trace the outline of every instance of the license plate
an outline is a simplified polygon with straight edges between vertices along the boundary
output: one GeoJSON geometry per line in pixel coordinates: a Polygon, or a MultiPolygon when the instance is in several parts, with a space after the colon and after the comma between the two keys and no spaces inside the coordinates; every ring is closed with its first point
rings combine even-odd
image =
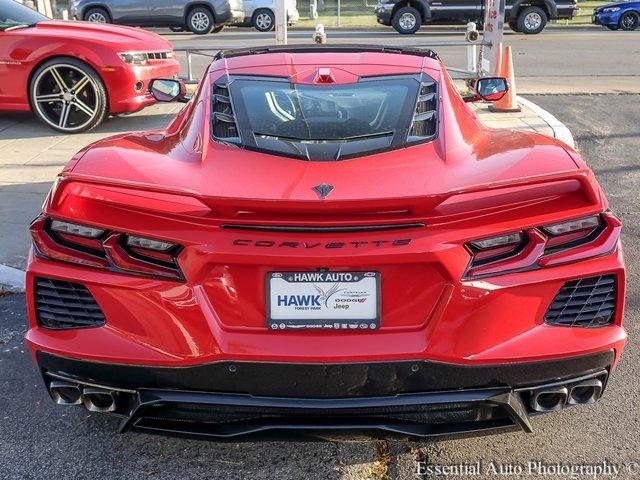
{"type": "Polygon", "coordinates": [[[295,329],[374,330],[380,328],[380,274],[376,272],[340,272],[319,271],[315,272],[270,272],[267,276],[267,319],[269,328],[274,330],[295,329]]]}

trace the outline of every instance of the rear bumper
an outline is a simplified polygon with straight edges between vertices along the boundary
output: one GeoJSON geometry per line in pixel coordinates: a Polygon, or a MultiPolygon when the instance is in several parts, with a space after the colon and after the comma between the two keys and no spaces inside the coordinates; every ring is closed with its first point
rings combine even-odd
{"type": "Polygon", "coordinates": [[[557,8],[557,15],[553,19],[571,19],[577,15],[580,9],[577,5],[559,5],[557,8]]]}
{"type": "Polygon", "coordinates": [[[562,385],[568,388],[587,379],[599,378],[605,384],[615,355],[612,350],[595,354],[547,362],[534,362],[476,367],[422,361],[339,364],[300,364],[241,362],[223,362],[184,368],[148,367],[103,364],[65,358],[39,353],[37,358],[46,383],[63,380],[82,387],[99,387],[112,392],[118,406],[115,412],[123,416],[121,431],[127,430],[223,439],[253,434],[293,432],[308,433],[319,430],[355,430],[390,436],[420,437],[469,435],[514,430],[532,431],[530,416],[537,414],[529,405],[533,392],[562,385]]]}
{"type": "Polygon", "coordinates": [[[420,360],[389,362],[329,363],[302,363],[223,361],[182,367],[144,366],[95,362],[62,357],[41,352],[37,354],[38,363],[43,372],[50,372],[84,382],[128,390],[157,388],[190,391],[202,391],[270,397],[323,398],[345,398],[389,396],[411,393],[441,391],[460,389],[481,389],[502,387],[521,388],[569,379],[612,368],[615,358],[614,350],[606,350],[593,354],[548,361],[477,365],[467,365],[420,360]]]}
{"type": "MultiPolygon", "coordinates": [[[[206,280],[189,284],[137,277],[62,263],[31,256],[27,276],[27,300],[30,324],[26,339],[31,351],[112,364],[159,365],[170,367],[186,367],[226,360],[256,362],[321,363],[394,361],[422,359],[455,364],[490,365],[561,359],[608,350],[615,350],[617,362],[626,341],[626,333],[622,325],[624,274],[621,249],[610,255],[556,267],[503,275],[493,280],[462,282],[455,294],[449,289],[435,292],[433,299],[434,311],[421,324],[404,326],[399,324],[413,312],[400,309],[396,326],[391,324],[393,311],[386,316],[377,332],[345,331],[336,332],[298,331],[275,332],[266,329],[264,317],[254,327],[225,321],[237,312],[220,309],[224,301],[206,280]],[[620,289],[616,324],[599,328],[581,328],[550,326],[543,322],[545,312],[564,283],[575,278],[588,277],[605,273],[618,274],[620,289]],[[37,276],[83,283],[91,292],[107,318],[107,325],[65,332],[46,329],[37,325],[33,284],[37,276]]],[[[387,288],[399,284],[392,270],[383,270],[387,288]]],[[[259,293],[249,313],[263,309],[259,293]]],[[[396,299],[402,292],[390,290],[385,298],[396,299]]],[[[238,285],[244,270],[238,268],[238,285]]],[[[252,275],[255,267],[245,267],[252,275]]],[[[249,317],[237,314],[240,321],[249,317]]]]}
{"type": "Polygon", "coordinates": [[[221,11],[217,11],[215,15],[216,17],[216,24],[218,25],[222,24],[226,25],[233,24],[239,24],[243,22],[244,18],[244,10],[230,9],[231,8],[221,11]]]}

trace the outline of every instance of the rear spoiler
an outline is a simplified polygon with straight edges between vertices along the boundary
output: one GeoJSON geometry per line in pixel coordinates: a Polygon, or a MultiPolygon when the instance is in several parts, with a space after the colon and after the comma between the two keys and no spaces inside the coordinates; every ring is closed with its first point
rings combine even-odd
{"type": "Polygon", "coordinates": [[[63,185],[75,182],[158,194],[165,195],[187,197],[226,217],[233,217],[242,212],[262,212],[290,214],[318,215],[322,216],[340,214],[373,214],[394,211],[403,211],[414,216],[426,216],[445,201],[454,197],[467,194],[497,192],[507,189],[532,187],[574,180],[578,182],[589,205],[600,206],[602,201],[593,172],[586,169],[527,177],[523,179],[487,183],[448,191],[443,193],[413,197],[403,197],[378,199],[330,200],[245,199],[205,196],[191,189],[171,188],[149,184],[108,179],[80,174],[63,173],[59,175],[59,185],[49,202],[52,206],[56,205],[63,190],[63,185]]]}

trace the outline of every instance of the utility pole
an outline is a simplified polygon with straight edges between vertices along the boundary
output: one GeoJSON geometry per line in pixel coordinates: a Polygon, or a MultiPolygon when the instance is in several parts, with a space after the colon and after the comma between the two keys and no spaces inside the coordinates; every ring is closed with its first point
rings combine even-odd
{"type": "Polygon", "coordinates": [[[285,5],[285,0],[275,0],[275,18],[276,22],[275,29],[276,39],[276,43],[284,45],[287,44],[287,13],[285,5]]]}

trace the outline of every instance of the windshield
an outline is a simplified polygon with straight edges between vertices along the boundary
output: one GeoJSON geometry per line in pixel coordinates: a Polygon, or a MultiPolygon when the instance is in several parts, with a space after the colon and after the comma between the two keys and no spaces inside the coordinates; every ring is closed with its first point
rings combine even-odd
{"type": "Polygon", "coordinates": [[[20,25],[32,25],[39,22],[49,20],[47,17],[27,7],[12,0],[0,0],[0,30],[5,30],[8,28],[20,25]]]}
{"type": "Polygon", "coordinates": [[[252,106],[246,111],[251,131],[256,135],[270,136],[295,140],[320,142],[325,141],[347,140],[393,134],[399,122],[403,105],[398,99],[404,99],[410,94],[415,98],[417,82],[405,81],[381,81],[342,85],[295,85],[283,82],[261,81],[239,81],[233,85],[232,97],[241,96],[244,105],[252,106]]]}

